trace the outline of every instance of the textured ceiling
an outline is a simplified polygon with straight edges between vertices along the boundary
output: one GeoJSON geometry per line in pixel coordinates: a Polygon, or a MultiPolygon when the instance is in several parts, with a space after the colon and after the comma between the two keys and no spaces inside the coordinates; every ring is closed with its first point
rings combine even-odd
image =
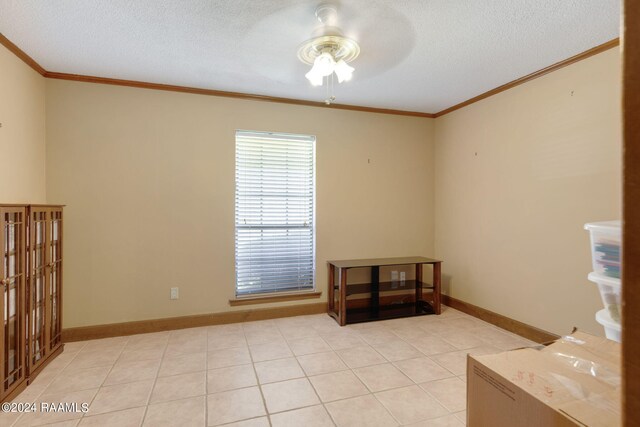
{"type": "MultiPolygon", "coordinates": [[[[0,0],[0,31],[48,71],[124,79],[316,101],[324,100],[325,89],[311,87],[304,77],[307,67],[296,59],[297,45],[309,38],[316,25],[314,10],[321,1],[277,0],[0,0]]],[[[332,2],[339,7],[338,22],[346,34],[360,42],[362,55],[351,64],[356,68],[353,80],[335,87],[336,103],[434,113],[619,36],[620,0],[343,0],[332,2]]]]}

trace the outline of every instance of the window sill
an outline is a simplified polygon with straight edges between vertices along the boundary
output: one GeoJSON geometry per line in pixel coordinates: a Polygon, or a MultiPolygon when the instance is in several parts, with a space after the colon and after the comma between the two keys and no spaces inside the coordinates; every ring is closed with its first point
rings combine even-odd
{"type": "Polygon", "coordinates": [[[320,298],[323,293],[315,291],[313,292],[285,293],[272,295],[260,296],[239,297],[234,299],[230,299],[229,302],[230,306],[237,306],[257,304],[263,304],[277,302],[282,302],[307,299],[320,298]]]}

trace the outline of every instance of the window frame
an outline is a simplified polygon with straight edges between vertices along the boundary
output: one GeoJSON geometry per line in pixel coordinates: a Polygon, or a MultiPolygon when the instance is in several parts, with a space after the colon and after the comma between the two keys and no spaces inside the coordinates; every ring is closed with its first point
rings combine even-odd
{"type": "Polygon", "coordinates": [[[235,299],[239,301],[244,300],[277,299],[281,297],[300,295],[313,295],[317,294],[316,272],[316,209],[317,187],[316,164],[316,150],[317,136],[310,134],[305,134],[281,132],[246,130],[244,129],[236,129],[234,136],[234,239],[234,291],[235,299]],[[261,136],[267,136],[275,140],[280,136],[285,140],[289,137],[299,138],[303,139],[308,137],[311,148],[311,184],[312,188],[311,203],[312,203],[310,228],[311,232],[311,256],[312,260],[311,283],[311,287],[307,289],[292,290],[282,289],[275,289],[270,291],[238,293],[238,286],[238,204],[237,200],[238,196],[238,163],[237,159],[238,151],[238,140],[240,134],[253,134],[261,136]]]}

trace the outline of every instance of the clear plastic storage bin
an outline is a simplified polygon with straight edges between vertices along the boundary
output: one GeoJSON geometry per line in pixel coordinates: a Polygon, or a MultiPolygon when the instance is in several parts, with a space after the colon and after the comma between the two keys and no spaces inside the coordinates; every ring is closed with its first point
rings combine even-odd
{"type": "Polygon", "coordinates": [[[596,321],[604,327],[605,331],[606,338],[619,342],[621,342],[621,325],[613,321],[610,317],[606,309],[602,309],[596,313],[596,321]]]}
{"type": "Polygon", "coordinates": [[[617,323],[620,324],[621,306],[621,284],[620,279],[618,279],[600,275],[594,272],[593,272],[588,275],[588,280],[597,284],[604,306],[612,320],[617,323]]]}
{"type": "Polygon", "coordinates": [[[607,221],[605,222],[585,223],[585,229],[590,231],[593,268],[595,273],[605,276],[619,279],[621,274],[621,221],[607,221]]]}

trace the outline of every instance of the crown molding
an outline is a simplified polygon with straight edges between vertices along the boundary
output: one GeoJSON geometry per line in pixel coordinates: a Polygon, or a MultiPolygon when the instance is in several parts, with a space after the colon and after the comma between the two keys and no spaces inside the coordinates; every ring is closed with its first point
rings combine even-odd
{"type": "Polygon", "coordinates": [[[547,67],[505,84],[441,111],[434,114],[436,118],[440,117],[504,91],[508,90],[517,86],[535,79],[579,61],[586,59],[592,56],[605,51],[611,49],[620,45],[620,39],[616,38],[564,60],[551,65],[547,67]]]}
{"type": "Polygon", "coordinates": [[[332,104],[328,105],[323,102],[311,101],[251,94],[236,92],[232,92],[164,84],[90,76],[45,71],[44,77],[48,78],[93,83],[159,90],[195,94],[222,97],[256,101],[261,101],[304,106],[364,112],[431,118],[434,118],[434,114],[428,113],[389,109],[341,104],[332,104]]]}
{"type": "Polygon", "coordinates": [[[0,43],[42,76],[46,78],[113,85],[167,91],[259,101],[332,109],[429,118],[437,118],[522,84],[543,76],[549,73],[620,45],[620,39],[617,38],[602,44],[564,60],[505,84],[436,113],[429,113],[341,104],[334,104],[328,105],[322,102],[310,101],[260,95],[181,86],[83,75],[72,74],[47,71],[0,32],[0,43]]]}
{"type": "Polygon", "coordinates": [[[45,76],[46,70],[41,66],[33,59],[12,42],[1,33],[0,34],[0,44],[4,46],[11,52],[28,65],[34,70],[43,76],[45,76]]]}

